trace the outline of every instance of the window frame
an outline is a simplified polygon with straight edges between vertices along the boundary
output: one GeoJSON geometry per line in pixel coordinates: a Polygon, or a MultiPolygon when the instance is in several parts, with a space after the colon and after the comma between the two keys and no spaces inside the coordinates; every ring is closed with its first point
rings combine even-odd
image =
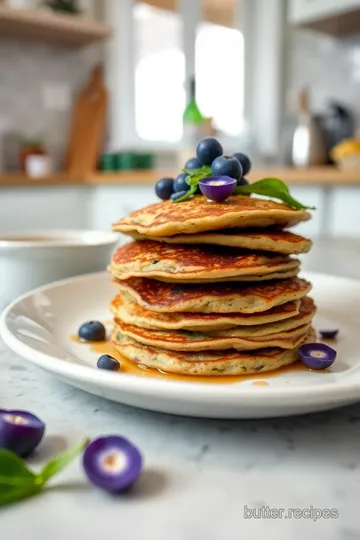
{"type": "MultiPolygon", "coordinates": [[[[280,135],[284,89],[283,80],[285,25],[286,0],[236,0],[235,27],[242,31],[244,42],[244,122],[251,127],[258,153],[268,155],[276,155],[280,146],[280,135]],[[267,87],[270,91],[262,95],[260,82],[264,79],[264,61],[267,67],[267,87]],[[264,51],[263,45],[266,33],[267,44],[264,51]],[[273,24],[268,24],[269,19],[273,24]]],[[[110,106],[108,127],[108,150],[126,150],[136,148],[142,150],[168,153],[181,149],[181,142],[145,141],[138,136],[135,127],[135,39],[133,10],[136,0],[105,0],[103,18],[114,27],[114,37],[105,44],[102,56],[105,60],[106,76],[110,98],[110,106]]],[[[201,0],[177,0],[178,10],[183,19],[183,35],[186,81],[195,72],[195,43],[198,24],[202,21],[201,0]]],[[[219,137],[222,144],[229,152],[238,149],[243,136],[224,136],[219,137]]]]}

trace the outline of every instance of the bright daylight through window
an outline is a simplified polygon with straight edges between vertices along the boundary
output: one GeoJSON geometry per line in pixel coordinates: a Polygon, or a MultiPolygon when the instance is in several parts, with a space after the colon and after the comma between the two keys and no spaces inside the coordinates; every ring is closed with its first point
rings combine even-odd
{"type": "MultiPolygon", "coordinates": [[[[142,3],[137,3],[134,14],[136,33],[135,102],[135,121],[137,134],[142,140],[151,141],[178,142],[183,137],[182,116],[186,103],[185,59],[182,47],[182,20],[178,13],[159,9],[142,3]]],[[[212,118],[214,127],[226,135],[234,136],[241,132],[243,124],[243,98],[244,86],[243,63],[243,38],[241,32],[235,29],[206,22],[202,22],[199,26],[195,45],[197,102],[201,111],[205,117],[212,118]],[[214,70],[214,66],[219,66],[219,71],[214,70]],[[226,72],[226,85],[223,77],[226,72]]]]}

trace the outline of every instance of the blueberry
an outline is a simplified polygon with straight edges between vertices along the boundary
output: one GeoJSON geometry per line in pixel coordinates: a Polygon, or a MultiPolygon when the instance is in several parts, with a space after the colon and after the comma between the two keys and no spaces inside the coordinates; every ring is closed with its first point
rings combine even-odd
{"type": "Polygon", "coordinates": [[[242,176],[242,168],[240,163],[235,157],[223,156],[218,156],[213,162],[211,166],[211,171],[213,176],[228,176],[235,179],[239,180],[242,176]]]}
{"type": "Polygon", "coordinates": [[[184,191],[188,191],[189,187],[189,186],[186,182],[186,177],[187,179],[188,175],[187,173],[180,173],[176,178],[174,182],[174,189],[175,193],[177,192],[184,191]]]}
{"type": "Polygon", "coordinates": [[[240,178],[237,182],[237,186],[244,186],[249,184],[249,181],[245,178],[244,177],[240,178]]]}
{"type": "Polygon", "coordinates": [[[101,341],[105,340],[106,336],[106,331],[104,326],[101,322],[97,321],[90,321],[81,325],[78,331],[78,335],[81,339],[89,341],[101,341]]]}
{"type": "Polygon", "coordinates": [[[239,161],[242,167],[244,176],[248,174],[252,167],[252,164],[249,158],[249,157],[242,153],[238,152],[231,155],[234,157],[239,161]]]}
{"type": "Polygon", "coordinates": [[[188,190],[184,191],[177,192],[171,195],[170,199],[174,202],[175,201],[181,198],[185,195],[186,195],[187,191],[188,190]]]}
{"type": "Polygon", "coordinates": [[[159,198],[163,200],[167,200],[170,198],[174,191],[174,179],[172,178],[166,177],[157,181],[155,185],[155,190],[156,194],[159,198]]]}
{"type": "Polygon", "coordinates": [[[202,165],[201,164],[197,157],[192,157],[194,158],[190,158],[185,164],[185,169],[196,169],[201,168],[202,165]]]}
{"type": "MultiPolygon", "coordinates": [[[[242,177],[237,182],[237,186],[245,186],[249,184],[249,182],[246,178],[242,177]]],[[[243,193],[240,195],[245,196],[249,196],[250,198],[251,194],[249,193],[243,193]]]]}
{"type": "Polygon", "coordinates": [[[97,367],[100,369],[115,371],[119,369],[120,368],[120,364],[118,360],[111,356],[106,354],[102,354],[99,358],[97,362],[97,367]]]}
{"type": "Polygon", "coordinates": [[[221,145],[215,138],[207,137],[200,141],[197,147],[196,153],[199,161],[202,165],[211,165],[215,159],[223,154],[223,149],[221,145]]]}

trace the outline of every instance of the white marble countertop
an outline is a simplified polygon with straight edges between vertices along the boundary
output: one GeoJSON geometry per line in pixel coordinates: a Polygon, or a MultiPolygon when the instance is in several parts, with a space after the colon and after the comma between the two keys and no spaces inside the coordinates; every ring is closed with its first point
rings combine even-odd
{"type": "Polygon", "coordinates": [[[106,540],[155,538],[159,540],[239,540],[277,539],[358,540],[360,536],[360,517],[358,509],[360,490],[360,456],[359,447],[360,405],[320,414],[284,419],[245,421],[217,421],[185,418],[148,412],[108,402],[71,387],[31,366],[1,345],[0,352],[0,408],[23,408],[33,411],[47,422],[47,435],[31,463],[35,467],[66,446],[76,443],[83,437],[111,433],[123,434],[142,449],[146,465],[141,478],[131,493],[118,497],[112,497],[90,486],[85,479],[79,460],[53,481],[51,489],[30,500],[0,509],[0,538],[8,540],[54,540],[75,539],[97,540],[105,535],[106,540]],[[340,516],[336,519],[319,518],[315,523],[311,518],[256,519],[244,517],[244,506],[250,509],[258,508],[285,509],[298,508],[335,509],[340,516]]]}
{"type": "MultiPolygon", "coordinates": [[[[47,423],[47,435],[31,462],[34,468],[59,451],[79,441],[85,436],[115,433],[124,435],[141,448],[145,459],[144,471],[138,483],[130,493],[117,497],[110,496],[88,484],[78,460],[54,480],[46,493],[9,507],[0,507],[0,540],[100,540],[138,539],[175,540],[304,540],[360,540],[360,514],[358,508],[360,493],[360,452],[359,448],[360,404],[326,413],[283,419],[243,421],[204,420],[178,417],[144,411],[112,403],[75,389],[44,373],[18,357],[0,343],[0,408],[24,408],[38,414],[47,423]],[[332,509],[338,513],[338,518],[288,517],[287,512],[292,509],[306,510],[311,508],[321,510],[332,509]],[[284,509],[282,520],[264,516],[260,519],[244,517],[244,507],[251,509],[284,509]]],[[[307,265],[307,269],[326,270],[332,262],[318,254],[323,264],[307,265]]],[[[343,261],[345,268],[355,268],[343,261]]]]}

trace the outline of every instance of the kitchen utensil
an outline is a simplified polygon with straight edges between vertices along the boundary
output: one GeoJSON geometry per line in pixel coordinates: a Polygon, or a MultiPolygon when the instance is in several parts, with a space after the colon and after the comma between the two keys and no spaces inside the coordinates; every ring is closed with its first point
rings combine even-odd
{"type": "Polygon", "coordinates": [[[327,164],[327,151],[325,138],[321,127],[319,118],[312,114],[309,107],[308,91],[304,89],[299,93],[298,106],[298,124],[293,135],[292,150],[292,161],[295,166],[302,167],[306,167],[327,164]]]}
{"type": "Polygon", "coordinates": [[[105,128],[107,104],[107,92],[104,82],[103,70],[101,66],[97,66],[93,71],[87,84],[76,100],[74,107],[71,125],[66,161],[66,168],[69,173],[74,176],[82,176],[87,173],[92,172],[96,167],[102,146],[105,128]]]}
{"type": "Polygon", "coordinates": [[[328,152],[343,140],[352,138],[354,134],[354,119],[352,113],[343,105],[335,101],[330,101],[326,110],[322,117],[322,125],[326,139],[328,152]]]}

